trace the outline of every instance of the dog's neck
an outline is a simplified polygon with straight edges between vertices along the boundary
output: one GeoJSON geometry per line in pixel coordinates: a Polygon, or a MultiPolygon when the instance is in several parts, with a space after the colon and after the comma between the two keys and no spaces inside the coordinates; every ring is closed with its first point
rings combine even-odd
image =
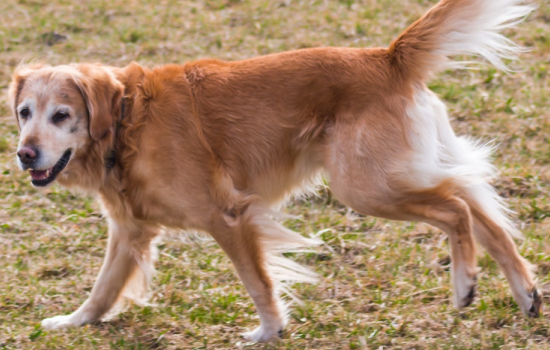
{"type": "Polygon", "coordinates": [[[125,103],[126,105],[124,94],[121,101],[121,105],[120,109],[121,111],[119,119],[116,121],[114,130],[113,141],[113,146],[104,159],[104,163],[107,170],[112,169],[116,165],[117,155],[116,149],[118,136],[118,132],[121,126],[122,121],[125,115],[125,103]]]}
{"type": "Polygon", "coordinates": [[[104,170],[108,173],[112,173],[113,168],[120,164],[121,154],[124,146],[121,139],[122,130],[132,119],[131,115],[133,108],[133,101],[135,93],[145,74],[145,69],[136,63],[132,63],[125,67],[121,68],[110,67],[112,70],[117,80],[123,84],[124,88],[120,105],[120,114],[118,118],[115,122],[112,138],[111,148],[104,154],[104,170]]]}

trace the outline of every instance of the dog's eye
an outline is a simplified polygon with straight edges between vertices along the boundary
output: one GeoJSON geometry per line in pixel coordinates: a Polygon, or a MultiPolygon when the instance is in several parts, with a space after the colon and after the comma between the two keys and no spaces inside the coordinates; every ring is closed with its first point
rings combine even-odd
{"type": "Polygon", "coordinates": [[[21,118],[26,119],[29,117],[30,113],[29,109],[28,108],[24,108],[22,109],[21,109],[19,113],[21,118]]]}
{"type": "Polygon", "coordinates": [[[58,112],[52,117],[52,121],[57,124],[63,121],[69,117],[69,114],[65,112],[58,112]]]}

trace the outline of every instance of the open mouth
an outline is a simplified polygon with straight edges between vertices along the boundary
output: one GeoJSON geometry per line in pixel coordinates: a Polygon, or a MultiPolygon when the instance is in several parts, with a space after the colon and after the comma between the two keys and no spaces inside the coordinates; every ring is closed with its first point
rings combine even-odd
{"type": "Polygon", "coordinates": [[[32,178],[31,182],[35,186],[41,187],[45,186],[54,181],[57,176],[65,167],[68,163],[70,159],[71,155],[71,150],[67,150],[55,165],[51,168],[44,170],[40,170],[30,169],[30,174],[32,178]]]}

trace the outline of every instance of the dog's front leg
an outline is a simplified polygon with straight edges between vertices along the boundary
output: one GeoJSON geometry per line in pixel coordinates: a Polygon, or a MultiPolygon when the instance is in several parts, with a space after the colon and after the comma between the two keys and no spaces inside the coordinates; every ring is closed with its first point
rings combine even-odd
{"type": "Polygon", "coordinates": [[[275,282],[267,271],[265,245],[261,241],[261,228],[254,221],[254,216],[246,214],[227,220],[220,218],[213,220],[210,232],[217,242],[230,258],[236,269],[239,276],[257,308],[261,323],[259,327],[254,330],[243,335],[245,339],[260,342],[264,342],[282,337],[286,319],[283,305],[276,292],[275,282]]]}
{"type": "MultiPolygon", "coordinates": [[[[149,276],[152,272],[151,241],[159,233],[154,228],[138,226],[130,222],[123,223],[110,220],[109,225],[109,237],[105,259],[102,267],[89,297],[80,308],[71,314],[58,316],[42,320],[42,327],[49,329],[54,329],[75,326],[79,326],[99,320],[115,305],[125,287],[136,289],[145,289],[149,276]],[[136,287],[136,282],[142,285],[136,287]]],[[[135,294],[136,290],[128,292],[135,294]]]]}

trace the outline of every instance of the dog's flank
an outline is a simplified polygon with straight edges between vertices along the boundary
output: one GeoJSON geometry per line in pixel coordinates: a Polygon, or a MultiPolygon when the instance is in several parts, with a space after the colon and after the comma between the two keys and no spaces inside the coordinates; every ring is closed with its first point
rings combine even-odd
{"type": "Polygon", "coordinates": [[[503,59],[513,58],[523,50],[498,33],[521,20],[533,8],[516,0],[443,0],[399,36],[388,49],[319,48],[293,51],[234,62],[207,60],[148,69],[134,63],[124,68],[88,65],[18,67],[10,87],[10,98],[21,129],[20,149],[27,148],[25,161],[49,168],[70,150],[71,157],[65,169],[56,178],[61,185],[98,194],[109,223],[109,241],[105,261],[89,299],[73,314],[43,320],[43,326],[50,328],[79,325],[104,318],[124,297],[143,302],[153,272],[154,250],[152,243],[163,226],[209,232],[230,258],[258,310],[261,326],[245,336],[249,339],[262,342],[279,336],[287,320],[285,306],[279,295],[281,291],[289,291],[282,281],[314,282],[316,275],[281,255],[287,250],[297,251],[316,242],[284,228],[270,217],[272,208],[316,183],[323,172],[329,177],[333,196],[359,213],[397,220],[424,221],[448,233],[452,257],[453,303],[459,308],[469,305],[475,294],[477,268],[474,234],[503,270],[523,314],[537,317],[542,304],[529,265],[518,253],[510,235],[519,235],[504,204],[489,182],[496,173],[488,160],[491,148],[462,137],[457,137],[450,126],[445,106],[425,85],[425,80],[439,70],[450,66],[449,56],[468,54],[481,55],[503,70],[503,59]],[[85,114],[80,123],[51,124],[52,114],[63,108],[68,111],[70,119],[85,114]],[[20,116],[21,107],[29,109],[31,117],[20,116]],[[112,153],[117,155],[113,164],[107,161],[112,153]]]}

